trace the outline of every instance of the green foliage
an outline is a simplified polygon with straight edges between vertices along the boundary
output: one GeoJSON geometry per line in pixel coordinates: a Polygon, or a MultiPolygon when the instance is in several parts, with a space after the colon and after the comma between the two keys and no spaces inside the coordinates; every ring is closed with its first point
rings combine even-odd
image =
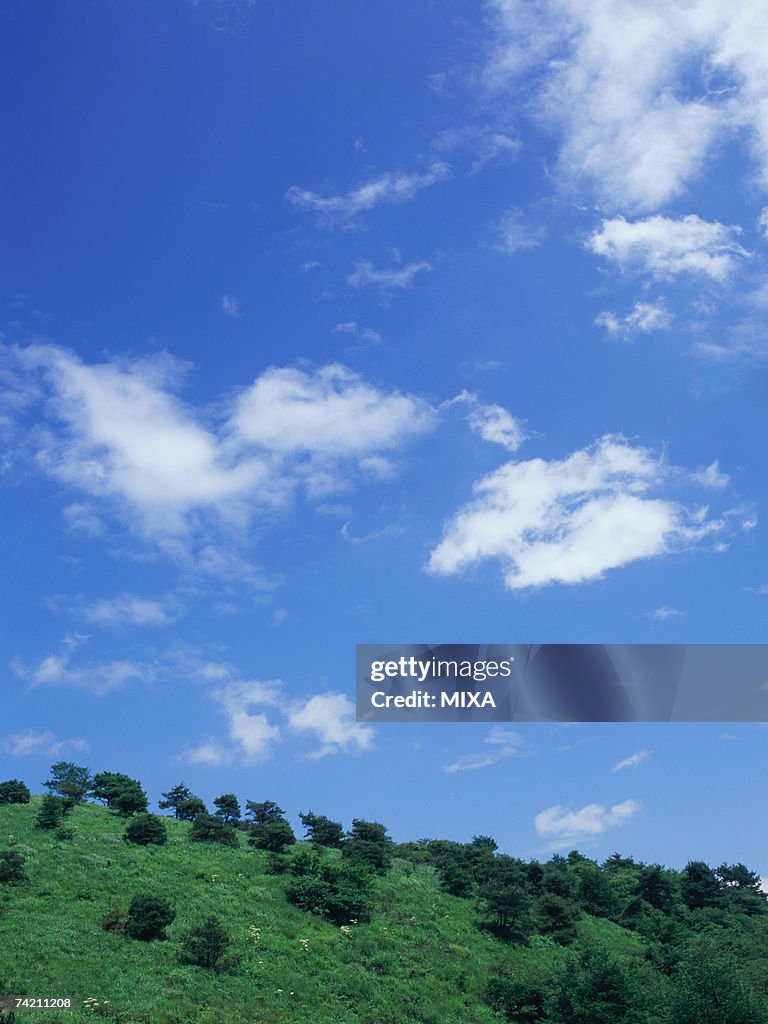
{"type": "Polygon", "coordinates": [[[10,850],[0,851],[0,885],[10,885],[20,883],[26,881],[25,862],[25,857],[21,852],[12,849],[10,850]]]}
{"type": "Polygon", "coordinates": [[[94,776],[90,791],[91,796],[102,801],[108,806],[124,816],[146,811],[148,804],[148,797],[139,782],[121,773],[102,772],[94,776]]]}
{"type": "Polygon", "coordinates": [[[310,811],[299,815],[301,821],[306,830],[306,838],[310,840],[316,845],[331,848],[341,848],[344,838],[344,831],[341,823],[333,820],[324,815],[317,815],[310,811]]]}
{"type": "Polygon", "coordinates": [[[648,1024],[649,993],[645,991],[637,975],[630,964],[622,960],[604,946],[589,947],[564,971],[557,989],[549,1001],[548,1020],[553,1024],[648,1024]]]}
{"type": "Polygon", "coordinates": [[[61,797],[71,807],[84,800],[91,787],[92,782],[89,769],[81,767],[69,762],[60,761],[50,766],[51,778],[42,784],[53,795],[61,797]]]}
{"type": "Polygon", "coordinates": [[[581,916],[578,906],[572,901],[552,893],[545,893],[535,902],[534,917],[534,927],[538,934],[550,936],[555,941],[564,945],[571,943],[577,936],[576,924],[581,916]]]}
{"type": "Polygon", "coordinates": [[[392,840],[387,834],[387,830],[385,826],[379,823],[366,821],[362,819],[353,819],[352,828],[343,844],[342,854],[354,862],[382,874],[386,872],[390,866],[392,855],[392,840]]]}
{"type": "Polygon", "coordinates": [[[130,904],[124,930],[129,937],[143,941],[162,940],[166,938],[165,929],[174,921],[176,914],[168,899],[164,897],[147,893],[135,895],[130,904]]]}
{"type": "Polygon", "coordinates": [[[215,816],[204,813],[195,817],[189,835],[189,840],[195,842],[205,842],[218,843],[225,846],[237,846],[237,831],[231,826],[225,824],[222,819],[215,816]]]}
{"type": "Polygon", "coordinates": [[[0,804],[24,804],[29,803],[31,796],[29,788],[22,781],[15,779],[11,779],[0,783],[0,804]]]}
{"type": "Polygon", "coordinates": [[[279,854],[289,846],[295,844],[296,838],[290,824],[284,820],[278,820],[256,825],[251,829],[249,843],[260,849],[279,854]]]}
{"type": "Polygon", "coordinates": [[[739,965],[733,956],[722,949],[715,937],[705,936],[690,944],[677,970],[669,1024],[762,1024],[764,1019],[756,998],[749,990],[740,976],[739,965]]]}
{"type": "Polygon", "coordinates": [[[330,862],[316,860],[309,869],[296,876],[286,891],[287,898],[301,909],[323,917],[337,925],[346,925],[369,919],[371,907],[371,886],[370,875],[358,865],[336,861],[330,862]]]}
{"type": "Polygon", "coordinates": [[[127,826],[124,835],[126,841],[139,845],[164,845],[167,841],[167,831],[164,821],[158,816],[148,813],[142,813],[134,816],[127,826]]]}
{"type": "Polygon", "coordinates": [[[225,824],[234,824],[239,820],[241,813],[241,808],[239,803],[235,794],[229,793],[217,797],[214,801],[214,805],[217,809],[215,814],[222,819],[225,824]]]}
{"type": "Polygon", "coordinates": [[[275,802],[270,800],[262,802],[246,801],[246,811],[249,822],[254,825],[264,825],[273,822],[284,820],[285,811],[275,802]]]}
{"type": "Polygon", "coordinates": [[[544,988],[506,973],[500,973],[489,980],[486,989],[485,997],[489,1004],[509,1021],[519,1024],[536,1024],[544,1018],[545,1001],[546,995],[544,988]]]}
{"type": "Polygon", "coordinates": [[[158,803],[158,807],[162,810],[173,809],[175,818],[180,819],[179,808],[193,796],[190,789],[183,782],[173,787],[167,792],[162,793],[162,799],[158,803]]]}
{"type": "Polygon", "coordinates": [[[692,910],[716,906],[720,900],[722,893],[722,885],[716,874],[706,863],[699,861],[689,861],[682,873],[681,886],[682,897],[686,906],[692,910]]]}
{"type": "Polygon", "coordinates": [[[518,940],[525,938],[531,931],[530,911],[531,907],[531,893],[524,864],[515,858],[504,855],[500,855],[494,859],[492,870],[480,889],[481,902],[486,914],[491,920],[491,928],[504,938],[518,940]]]}
{"type": "Polygon", "coordinates": [[[67,805],[64,799],[49,794],[43,797],[36,819],[36,824],[38,828],[49,830],[58,828],[64,817],[67,805]]]}
{"type": "Polygon", "coordinates": [[[229,933],[216,915],[211,915],[201,924],[189,930],[182,938],[180,948],[180,958],[182,962],[196,965],[213,972],[224,971],[228,965],[226,954],[231,942],[229,933]]]}

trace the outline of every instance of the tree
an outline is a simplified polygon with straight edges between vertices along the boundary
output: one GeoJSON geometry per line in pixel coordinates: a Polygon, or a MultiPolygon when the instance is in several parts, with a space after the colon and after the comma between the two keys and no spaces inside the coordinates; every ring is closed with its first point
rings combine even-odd
{"type": "Polygon", "coordinates": [[[26,880],[26,873],[24,868],[25,862],[25,857],[19,851],[13,850],[0,851],[0,884],[7,884],[7,885],[20,883],[26,880]]]}
{"type": "Polygon", "coordinates": [[[237,846],[237,833],[233,827],[225,824],[222,819],[210,814],[204,813],[195,818],[188,836],[189,840],[195,842],[214,842],[228,846],[237,846]]]}
{"type": "Polygon", "coordinates": [[[241,813],[241,808],[239,803],[235,794],[230,793],[217,797],[214,801],[214,806],[217,808],[216,815],[220,817],[225,824],[235,823],[239,820],[241,813]]]}
{"type": "Polygon", "coordinates": [[[48,794],[43,797],[41,805],[35,820],[35,824],[39,828],[51,830],[58,828],[65,814],[66,805],[63,798],[48,794]]]}
{"type": "Polygon", "coordinates": [[[43,783],[44,787],[52,794],[62,797],[69,808],[80,802],[82,802],[89,791],[92,783],[89,769],[70,762],[59,761],[51,766],[51,778],[43,783]]]}
{"type": "Polygon", "coordinates": [[[275,853],[282,853],[287,846],[293,845],[296,841],[296,837],[289,823],[283,820],[252,826],[249,843],[260,849],[275,853]]]}
{"type": "Polygon", "coordinates": [[[307,831],[305,837],[317,845],[332,848],[341,848],[344,840],[344,831],[341,823],[333,820],[324,815],[317,815],[310,811],[299,815],[301,821],[307,831]]]}
{"type": "Polygon", "coordinates": [[[121,773],[102,772],[94,776],[90,791],[91,795],[96,799],[102,800],[106,805],[125,816],[146,811],[148,804],[148,798],[139,781],[131,778],[121,773]]]}
{"type": "Polygon", "coordinates": [[[504,1015],[507,1020],[520,1024],[536,1024],[544,1018],[545,992],[543,987],[503,971],[499,971],[488,982],[485,994],[486,1001],[496,1010],[504,1015]]]}
{"type": "Polygon", "coordinates": [[[261,802],[249,801],[246,802],[246,812],[250,823],[254,825],[263,825],[272,822],[284,820],[284,811],[276,802],[269,800],[261,802]]]}
{"type": "Polygon", "coordinates": [[[480,896],[484,909],[494,920],[494,930],[511,939],[522,939],[530,932],[530,894],[525,865],[516,859],[505,855],[500,855],[494,859],[493,868],[488,878],[480,888],[480,896]]]}
{"type": "Polygon", "coordinates": [[[546,893],[538,900],[535,906],[534,918],[536,929],[540,934],[551,936],[558,943],[566,945],[575,939],[577,934],[576,923],[581,915],[577,906],[570,900],[551,893],[546,893]]]}
{"type": "Polygon", "coordinates": [[[167,831],[164,821],[156,815],[148,813],[139,813],[134,816],[127,826],[123,838],[127,841],[139,845],[164,845],[167,841],[167,831]]]}
{"type": "Polygon", "coordinates": [[[645,1024],[647,1017],[645,1005],[649,997],[628,966],[611,953],[607,947],[596,945],[586,949],[564,972],[550,1005],[547,1019],[554,1024],[645,1024]]]}
{"type": "Polygon", "coordinates": [[[761,1024],[765,1019],[760,1010],[757,999],[742,979],[738,962],[734,957],[721,949],[719,939],[704,937],[690,947],[680,964],[675,979],[675,986],[671,1009],[670,1024],[761,1024]]]}
{"type": "MultiPolygon", "coordinates": [[[[323,917],[338,925],[366,919],[370,912],[370,875],[356,864],[341,862],[325,862],[310,854],[305,860],[300,871],[292,871],[293,878],[286,891],[287,899],[302,909],[323,917]]],[[[301,858],[297,854],[296,861],[301,858]]]]}
{"type": "Polygon", "coordinates": [[[681,888],[683,901],[689,909],[694,910],[717,905],[720,900],[722,893],[721,883],[715,873],[704,861],[689,861],[682,873],[681,888]]]}
{"type": "Polygon", "coordinates": [[[211,915],[200,925],[186,933],[181,942],[181,958],[184,962],[203,967],[210,971],[217,972],[224,970],[226,966],[225,954],[231,942],[229,934],[217,916],[211,915]]]}
{"type": "Polygon", "coordinates": [[[22,781],[15,779],[11,779],[0,783],[0,804],[24,804],[29,803],[31,795],[29,789],[22,781]]]}
{"type": "Polygon", "coordinates": [[[391,862],[392,839],[388,836],[386,827],[380,823],[366,821],[362,819],[353,819],[352,828],[343,844],[342,851],[343,856],[358,862],[382,874],[386,872],[391,862]]]}
{"type": "Polygon", "coordinates": [[[157,805],[161,810],[173,809],[175,819],[193,821],[201,814],[207,813],[206,806],[202,799],[193,794],[189,788],[182,782],[167,792],[161,794],[163,798],[157,805]]]}
{"type": "Polygon", "coordinates": [[[175,919],[175,912],[170,903],[165,897],[144,893],[135,896],[131,901],[125,926],[125,932],[132,938],[147,941],[158,939],[162,940],[166,938],[165,930],[175,919]]]}

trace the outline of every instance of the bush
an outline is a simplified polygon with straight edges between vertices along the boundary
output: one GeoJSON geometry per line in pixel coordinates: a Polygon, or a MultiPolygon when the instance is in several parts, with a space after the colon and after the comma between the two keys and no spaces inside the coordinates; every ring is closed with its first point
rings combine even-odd
{"type": "Polygon", "coordinates": [[[167,833],[165,824],[161,818],[149,813],[142,813],[136,815],[128,824],[123,837],[126,841],[140,845],[164,845],[167,841],[167,833]]]}
{"type": "Polygon", "coordinates": [[[26,873],[24,869],[25,857],[19,852],[15,850],[0,851],[0,884],[13,884],[20,883],[26,880],[26,873]]]}
{"type": "Polygon", "coordinates": [[[175,919],[175,912],[167,899],[163,897],[145,893],[135,896],[131,901],[125,926],[125,932],[132,938],[144,941],[149,941],[157,939],[162,940],[166,939],[165,930],[175,919]]]}
{"type": "Polygon", "coordinates": [[[71,827],[59,827],[54,834],[57,841],[71,841],[74,837],[75,833],[71,827]]]}
{"type": "Polygon", "coordinates": [[[126,927],[128,919],[128,914],[122,907],[116,906],[101,920],[101,928],[109,932],[122,932],[126,927]]]}
{"type": "Polygon", "coordinates": [[[51,830],[59,827],[66,812],[66,808],[65,801],[61,798],[49,794],[43,797],[42,803],[34,824],[39,828],[51,830]]]}
{"type": "Polygon", "coordinates": [[[31,795],[27,786],[19,780],[11,779],[0,783],[0,804],[22,804],[29,803],[31,795]]]}
{"type": "Polygon", "coordinates": [[[249,840],[249,843],[261,849],[276,853],[280,853],[288,846],[295,844],[296,840],[293,830],[287,821],[275,821],[253,826],[249,840]]]}
{"type": "Polygon", "coordinates": [[[228,846],[237,846],[237,833],[234,828],[226,824],[219,818],[206,813],[200,815],[194,820],[189,835],[189,841],[215,842],[228,846]]]}
{"type": "Polygon", "coordinates": [[[212,915],[207,920],[197,927],[190,930],[182,939],[180,953],[180,959],[185,963],[193,964],[214,972],[219,972],[232,965],[233,961],[226,958],[226,952],[231,940],[229,934],[221,922],[216,916],[212,915]]]}
{"type": "Polygon", "coordinates": [[[344,863],[321,863],[313,870],[296,873],[286,892],[288,900],[304,910],[322,917],[338,925],[367,919],[370,913],[370,876],[355,865],[344,863]]]}

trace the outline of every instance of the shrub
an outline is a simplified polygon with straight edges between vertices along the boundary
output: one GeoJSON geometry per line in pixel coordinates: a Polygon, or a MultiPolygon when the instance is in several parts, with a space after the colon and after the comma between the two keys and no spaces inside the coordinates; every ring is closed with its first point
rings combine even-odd
{"type": "Polygon", "coordinates": [[[31,795],[27,786],[19,780],[15,779],[11,779],[0,783],[0,804],[16,804],[29,803],[31,795]]]}
{"type": "Polygon", "coordinates": [[[222,971],[233,963],[224,956],[231,942],[229,934],[217,916],[212,915],[199,926],[190,930],[182,939],[180,953],[180,958],[183,962],[200,966],[214,972],[222,971]]]}
{"type": "Polygon", "coordinates": [[[49,794],[43,797],[41,806],[35,821],[37,827],[50,830],[58,828],[65,814],[66,809],[65,802],[62,798],[54,796],[49,794]]]}
{"type": "Polygon", "coordinates": [[[165,930],[173,921],[176,915],[169,901],[164,897],[143,893],[135,896],[131,901],[125,926],[125,931],[130,937],[144,941],[150,941],[156,939],[165,940],[165,930]]]}
{"type": "Polygon", "coordinates": [[[219,818],[206,813],[200,815],[194,820],[189,835],[189,841],[215,842],[228,846],[237,846],[237,834],[234,828],[226,824],[219,818]]]}
{"type": "Polygon", "coordinates": [[[101,920],[101,928],[106,931],[111,932],[122,932],[126,927],[128,919],[128,914],[122,907],[116,906],[101,920]]]}
{"type": "Polygon", "coordinates": [[[141,845],[164,845],[167,841],[167,833],[165,824],[161,818],[149,813],[142,813],[137,815],[128,823],[123,837],[126,841],[141,845]]]}
{"type": "Polygon", "coordinates": [[[55,833],[55,838],[59,841],[71,841],[74,837],[74,830],[70,827],[59,827],[55,833]]]}
{"type": "Polygon", "coordinates": [[[13,884],[20,883],[26,880],[26,873],[24,869],[25,857],[18,851],[14,850],[0,851],[0,884],[13,884]]]}
{"type": "Polygon", "coordinates": [[[293,830],[287,821],[282,820],[256,825],[252,828],[249,843],[261,849],[276,853],[282,852],[286,847],[294,844],[296,840],[293,830]]]}

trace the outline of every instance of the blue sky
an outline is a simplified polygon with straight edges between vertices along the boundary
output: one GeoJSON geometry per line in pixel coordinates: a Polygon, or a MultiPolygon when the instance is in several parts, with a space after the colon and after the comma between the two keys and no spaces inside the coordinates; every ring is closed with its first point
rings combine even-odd
{"type": "Polygon", "coordinates": [[[767,733],[758,725],[487,726],[364,726],[353,721],[355,642],[763,642],[768,583],[765,554],[768,156],[762,5],[755,0],[631,5],[628,0],[406,4],[159,0],[139,6],[97,1],[30,5],[3,13],[0,103],[9,157],[2,168],[1,427],[3,438],[2,772],[39,787],[52,758],[138,775],[154,797],[181,778],[209,800],[225,789],[299,810],[383,819],[397,839],[492,832],[506,851],[532,857],[575,845],[600,858],[618,848],[657,862],[742,860],[768,876],[767,823],[754,809],[755,779],[765,779],[767,733]]]}

